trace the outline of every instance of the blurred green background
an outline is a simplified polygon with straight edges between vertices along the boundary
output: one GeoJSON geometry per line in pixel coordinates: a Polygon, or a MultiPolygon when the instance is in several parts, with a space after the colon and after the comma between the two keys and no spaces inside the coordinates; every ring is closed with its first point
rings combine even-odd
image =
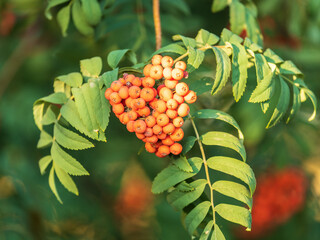
{"type": "MultiPolygon", "coordinates": [[[[93,37],[82,36],[71,23],[68,30],[68,36],[63,38],[55,18],[51,22],[43,16],[47,1],[37,0],[0,0],[0,7],[0,239],[111,239],[190,239],[180,220],[180,215],[167,202],[164,195],[152,196],[150,189],[151,180],[168,164],[168,160],[159,159],[145,152],[137,154],[143,144],[112,116],[106,134],[108,142],[98,144],[95,149],[73,153],[89,172],[91,176],[75,178],[80,194],[77,198],[59,185],[58,190],[65,204],[59,203],[49,189],[47,175],[41,176],[37,161],[46,153],[35,148],[40,134],[33,121],[32,105],[35,100],[51,93],[54,77],[79,70],[79,60],[99,55],[106,61],[107,54],[114,49],[131,48],[136,52],[140,61],[146,60],[155,49],[151,0],[130,0],[100,1],[106,5],[102,20],[97,26],[93,37]]],[[[248,103],[248,96],[244,96],[239,103],[234,104],[229,85],[221,95],[214,97],[204,94],[199,99],[197,107],[227,110],[239,123],[244,133],[249,163],[253,168],[259,181],[259,174],[291,167],[302,169],[308,181],[306,199],[299,211],[294,213],[282,224],[276,226],[256,239],[295,239],[315,240],[320,238],[320,122],[318,117],[312,122],[306,121],[312,110],[311,102],[306,102],[295,119],[288,125],[282,123],[269,130],[264,129],[268,119],[261,111],[258,105],[248,103]]],[[[320,0],[258,0],[259,20],[265,40],[265,47],[269,47],[285,59],[292,59],[305,75],[306,82],[318,97],[320,93],[320,0]]],[[[212,0],[197,1],[193,0],[161,0],[161,17],[163,32],[163,45],[171,42],[171,35],[178,34],[194,37],[200,28],[219,34],[229,21],[228,8],[214,15],[211,11],[212,0]]],[[[210,56],[202,68],[190,78],[196,79],[197,75],[212,74],[212,62],[210,56]]],[[[241,238],[232,225],[227,239],[241,238]]],[[[209,122],[205,128],[216,128],[216,123],[209,122]]],[[[109,70],[105,63],[104,70],[109,70]]],[[[187,130],[191,135],[193,130],[187,130]]]]}

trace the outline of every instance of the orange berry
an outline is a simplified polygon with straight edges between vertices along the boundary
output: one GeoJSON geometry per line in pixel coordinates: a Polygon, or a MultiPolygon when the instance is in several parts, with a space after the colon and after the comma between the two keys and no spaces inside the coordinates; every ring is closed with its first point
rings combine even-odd
{"type": "Polygon", "coordinates": [[[182,69],[180,70],[185,71],[187,66],[185,62],[182,61],[178,61],[177,63],[176,61],[175,68],[182,69]]]}
{"type": "Polygon", "coordinates": [[[166,105],[168,109],[170,109],[175,110],[178,106],[179,105],[177,101],[173,99],[170,99],[168,100],[166,105]]]}
{"type": "Polygon", "coordinates": [[[158,149],[159,154],[164,157],[168,155],[169,153],[170,155],[170,148],[169,147],[165,145],[161,145],[158,149]]]}
{"type": "Polygon", "coordinates": [[[118,93],[116,92],[114,92],[110,94],[110,102],[117,104],[121,102],[122,100],[118,93]]]}
{"type": "Polygon", "coordinates": [[[152,137],[147,137],[146,140],[147,142],[152,143],[156,143],[158,141],[158,137],[155,135],[150,136],[152,137]]]}
{"type": "Polygon", "coordinates": [[[145,121],[141,120],[136,120],[134,124],[134,129],[136,133],[144,133],[145,131],[147,126],[146,125],[145,121]]]}
{"type": "Polygon", "coordinates": [[[150,70],[152,66],[152,64],[148,64],[144,67],[143,72],[143,73],[145,77],[149,77],[150,75],[150,70]]]}
{"type": "Polygon", "coordinates": [[[136,77],[132,74],[130,74],[124,77],[124,78],[126,82],[126,85],[128,82],[132,83],[135,78],[136,77]]]}
{"type": "Polygon", "coordinates": [[[180,117],[184,117],[187,116],[190,110],[189,106],[185,103],[182,103],[178,108],[177,110],[178,114],[180,117]]]}
{"type": "Polygon", "coordinates": [[[140,133],[136,132],[136,135],[138,139],[142,140],[146,138],[146,136],[142,133],[140,133]]]}
{"type": "Polygon", "coordinates": [[[151,67],[150,72],[150,77],[156,80],[158,80],[162,78],[163,76],[163,70],[162,66],[158,65],[155,65],[151,67]]]}
{"type": "Polygon", "coordinates": [[[156,156],[160,158],[164,158],[165,156],[162,155],[161,152],[157,151],[155,154],[156,156]]]}
{"type": "Polygon", "coordinates": [[[152,101],[154,98],[155,97],[154,92],[152,88],[145,87],[145,89],[144,87],[141,91],[141,94],[140,94],[143,99],[148,102],[152,101]]]}
{"type": "Polygon", "coordinates": [[[182,145],[179,143],[174,143],[174,144],[170,146],[170,152],[175,155],[179,155],[181,153],[182,149],[182,145]]]}
{"type": "Polygon", "coordinates": [[[162,143],[165,145],[170,146],[174,144],[175,143],[168,135],[166,138],[162,140],[162,143]]]}
{"type": "Polygon", "coordinates": [[[120,87],[121,89],[122,83],[119,81],[117,80],[111,83],[111,89],[116,92],[119,91],[120,87]]]}
{"type": "Polygon", "coordinates": [[[148,116],[145,120],[146,123],[149,128],[152,128],[156,123],[156,118],[152,116],[148,116]]]}
{"type": "Polygon", "coordinates": [[[180,80],[184,77],[184,73],[183,70],[182,70],[178,68],[174,68],[172,71],[172,78],[179,81],[180,80]]]}
{"type": "Polygon", "coordinates": [[[165,86],[170,89],[174,89],[178,83],[179,82],[175,80],[171,80],[167,79],[164,81],[165,86]]]}
{"type": "Polygon", "coordinates": [[[134,121],[129,121],[126,126],[127,130],[130,132],[134,132],[134,121]]]}
{"type": "Polygon", "coordinates": [[[137,119],[138,115],[135,111],[132,110],[128,112],[128,116],[131,122],[132,121],[133,121],[137,119]]]}
{"type": "Polygon", "coordinates": [[[172,91],[168,88],[167,87],[163,87],[163,89],[162,87],[159,93],[160,99],[165,100],[163,101],[167,101],[173,97],[173,95],[172,91]]]}
{"type": "Polygon", "coordinates": [[[163,77],[166,79],[172,79],[172,68],[171,67],[167,67],[163,69],[163,77]]]}
{"type": "Polygon", "coordinates": [[[165,113],[164,115],[163,113],[159,115],[156,120],[157,120],[157,124],[162,127],[163,126],[167,125],[169,122],[169,118],[165,113]]]}
{"type": "Polygon", "coordinates": [[[129,88],[126,86],[122,86],[119,90],[118,95],[119,93],[119,96],[123,99],[127,99],[129,96],[129,88]]]}
{"type": "Polygon", "coordinates": [[[166,111],[166,115],[171,119],[173,119],[177,117],[178,115],[177,111],[175,110],[169,109],[166,111]]]}
{"type": "Polygon", "coordinates": [[[170,135],[170,137],[172,140],[177,142],[183,139],[184,135],[184,133],[182,129],[180,128],[176,128],[174,132],[170,135]]]}
{"type": "Polygon", "coordinates": [[[163,127],[163,132],[169,135],[170,135],[174,132],[175,128],[176,127],[172,124],[174,123],[168,123],[167,125],[163,127]]]}
{"type": "Polygon", "coordinates": [[[167,136],[168,135],[162,132],[160,135],[157,135],[158,139],[161,140],[165,139],[167,136]]]}
{"type": "Polygon", "coordinates": [[[146,117],[150,115],[150,108],[146,106],[146,107],[143,108],[138,110],[138,114],[143,117],[146,117]]]}
{"type": "MultiPolygon", "coordinates": [[[[156,98],[153,99],[153,100],[149,102],[149,104],[151,108],[155,109],[156,102],[159,100],[156,98]]],[[[156,95],[156,94],[155,93],[155,95],[156,95]]]]}
{"type": "Polygon", "coordinates": [[[157,93],[159,94],[161,89],[166,86],[163,84],[162,84],[158,86],[157,89],[157,93]]]}
{"type": "Polygon", "coordinates": [[[126,100],[125,98],[125,105],[130,108],[131,108],[131,101],[135,100],[130,97],[129,96],[126,100]]]}
{"type": "Polygon", "coordinates": [[[159,111],[154,110],[152,113],[152,116],[156,118],[162,113],[157,112],[159,111]]]}
{"type": "Polygon", "coordinates": [[[161,60],[161,63],[164,68],[168,67],[172,67],[174,63],[174,59],[173,61],[172,57],[168,56],[164,56],[161,60]]]}
{"type": "Polygon", "coordinates": [[[120,81],[122,84],[123,85],[127,84],[126,83],[125,79],[123,78],[119,78],[118,81],[120,81]]]}
{"type": "Polygon", "coordinates": [[[153,133],[156,135],[158,135],[162,134],[163,131],[161,126],[157,125],[154,125],[153,129],[153,133]]]}
{"type": "Polygon", "coordinates": [[[159,112],[160,113],[164,113],[167,109],[166,102],[162,100],[158,100],[155,104],[155,110],[159,112]]]}
{"type": "Polygon", "coordinates": [[[182,126],[184,123],[184,121],[182,117],[177,117],[173,119],[173,125],[178,128],[182,126]]]}
{"type": "Polygon", "coordinates": [[[142,85],[142,81],[139,77],[135,77],[132,82],[133,85],[139,87],[142,85]]]}
{"type": "Polygon", "coordinates": [[[130,120],[128,115],[129,114],[125,112],[123,113],[122,114],[121,120],[119,117],[121,123],[123,124],[127,124],[130,120]]]}
{"type": "Polygon", "coordinates": [[[155,80],[153,78],[149,77],[146,77],[142,79],[142,84],[144,87],[148,87],[152,88],[155,84],[155,80]]]}
{"type": "Polygon", "coordinates": [[[105,94],[105,98],[108,100],[110,100],[110,96],[113,92],[114,91],[110,88],[108,88],[107,90],[106,88],[105,94]]]}
{"type": "Polygon", "coordinates": [[[160,55],[154,55],[151,60],[153,66],[154,65],[160,65],[161,64],[162,56],[160,55]]]}
{"type": "Polygon", "coordinates": [[[158,93],[156,89],[153,87],[152,89],[154,93],[155,98],[156,97],[158,93]]]}
{"type": "Polygon", "coordinates": [[[144,99],[142,98],[138,98],[133,100],[134,104],[134,105],[137,109],[141,109],[145,107],[146,105],[146,103],[144,99]]]}
{"type": "Polygon", "coordinates": [[[133,86],[129,88],[129,96],[134,99],[138,98],[140,96],[141,90],[138,86],[133,86]]]}
{"type": "Polygon", "coordinates": [[[184,97],[176,93],[173,95],[173,99],[174,99],[180,104],[184,103],[184,97]]]}
{"type": "Polygon", "coordinates": [[[179,96],[184,96],[188,93],[189,89],[188,85],[186,83],[182,82],[181,82],[177,84],[175,89],[177,94],[181,95],[179,96]]]}
{"type": "Polygon", "coordinates": [[[197,100],[197,96],[195,92],[191,90],[184,96],[184,100],[188,103],[191,104],[195,102],[197,100]]]}
{"type": "Polygon", "coordinates": [[[146,127],[146,130],[144,134],[146,137],[151,137],[153,134],[153,129],[148,127],[147,129],[146,127]]]}
{"type": "Polygon", "coordinates": [[[146,151],[150,152],[151,153],[155,153],[157,149],[153,146],[154,145],[148,142],[146,142],[145,145],[146,151]]]}

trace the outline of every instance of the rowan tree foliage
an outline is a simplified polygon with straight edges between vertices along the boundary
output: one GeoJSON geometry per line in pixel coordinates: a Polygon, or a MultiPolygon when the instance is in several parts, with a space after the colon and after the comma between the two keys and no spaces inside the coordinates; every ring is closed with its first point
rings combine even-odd
{"type": "MultiPolygon", "coordinates": [[[[178,156],[169,155],[170,162],[153,180],[151,191],[155,194],[166,193],[167,199],[174,209],[181,212],[183,223],[190,236],[200,239],[225,239],[225,233],[220,226],[221,219],[244,226],[247,231],[251,230],[251,212],[254,204],[252,200],[256,186],[255,174],[246,160],[245,136],[236,120],[227,113],[228,107],[227,103],[221,103],[220,110],[201,102],[201,98],[219,100],[223,94],[227,94],[231,104],[237,104],[245,95],[249,96],[247,104],[253,103],[259,106],[267,119],[266,131],[280,122],[289,123],[299,110],[301,103],[309,99],[313,105],[314,109],[307,121],[312,121],[316,115],[317,99],[305,82],[304,75],[291,60],[278,56],[272,49],[263,47],[263,37],[257,20],[258,12],[253,1],[227,0],[213,0],[211,12],[229,11],[229,23],[218,35],[200,26],[195,36],[185,36],[179,32],[179,25],[183,31],[188,23],[178,18],[182,14],[190,14],[189,6],[183,0],[175,1],[163,0],[159,9],[159,1],[138,1],[134,7],[126,1],[94,0],[49,0],[44,13],[47,19],[56,21],[61,30],[61,35],[67,39],[72,25],[81,34],[95,41],[101,41],[99,36],[107,32],[107,42],[118,41],[125,45],[127,38],[135,37],[134,44],[130,44],[126,49],[115,49],[109,52],[105,62],[97,55],[80,61],[79,71],[62,74],[53,79],[53,93],[36,101],[33,106],[33,111],[35,123],[40,131],[40,137],[37,147],[48,149],[47,153],[39,161],[41,174],[48,174],[49,186],[59,202],[64,202],[57,190],[57,180],[71,193],[78,195],[79,191],[73,177],[90,174],[83,166],[84,159],[74,157],[74,150],[78,151],[93,148],[100,142],[107,144],[110,140],[105,130],[113,127],[109,122],[112,107],[105,97],[105,92],[113,82],[130,74],[143,79],[145,66],[151,63],[152,57],[156,55],[169,56],[176,62],[183,61],[187,63],[184,82],[197,94],[198,100],[190,106],[190,113],[185,117],[184,137],[181,141],[182,151],[178,156]],[[126,34],[124,38],[116,34],[123,25],[139,34],[126,34]],[[132,12],[133,17],[137,15],[138,26],[132,22],[132,17],[128,14],[122,17],[123,12],[132,12]],[[217,130],[211,124],[212,120],[223,123],[222,127],[217,130]],[[147,35],[154,35],[153,48],[147,40],[147,35]],[[221,194],[227,197],[220,201],[221,194]]],[[[156,78],[156,86],[161,85],[162,81],[156,78]]],[[[210,29],[215,29],[215,24],[211,23],[210,29]]],[[[144,150],[136,149],[137,154],[144,150]]]]}

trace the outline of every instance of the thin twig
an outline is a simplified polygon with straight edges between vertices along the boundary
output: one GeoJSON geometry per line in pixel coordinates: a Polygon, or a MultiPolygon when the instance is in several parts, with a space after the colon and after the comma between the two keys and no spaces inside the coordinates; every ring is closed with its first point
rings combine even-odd
{"type": "Polygon", "coordinates": [[[156,50],[160,49],[162,44],[161,28],[160,13],[160,5],[159,0],[153,0],[153,14],[154,22],[155,32],[156,46],[156,50]]]}

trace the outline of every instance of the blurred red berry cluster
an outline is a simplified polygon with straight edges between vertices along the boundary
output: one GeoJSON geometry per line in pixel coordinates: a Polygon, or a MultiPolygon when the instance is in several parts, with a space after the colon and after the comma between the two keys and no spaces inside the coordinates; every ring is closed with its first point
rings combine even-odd
{"type": "Polygon", "coordinates": [[[307,179],[302,170],[291,167],[278,171],[264,174],[257,179],[257,188],[253,198],[252,221],[252,232],[239,232],[240,237],[247,239],[252,238],[256,239],[264,235],[265,233],[270,231],[280,224],[284,223],[304,206],[307,187],[307,179]]]}

